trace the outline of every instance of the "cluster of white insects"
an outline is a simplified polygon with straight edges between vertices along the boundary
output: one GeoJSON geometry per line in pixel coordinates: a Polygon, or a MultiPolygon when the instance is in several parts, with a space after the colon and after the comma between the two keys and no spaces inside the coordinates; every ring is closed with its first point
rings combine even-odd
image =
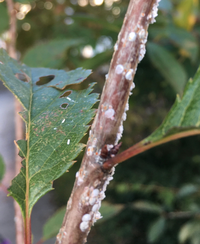
{"type": "MultiPolygon", "coordinates": [[[[88,231],[91,223],[94,224],[98,219],[102,218],[100,212],[98,211],[101,205],[101,201],[105,198],[105,193],[106,188],[109,183],[113,178],[115,168],[112,168],[111,173],[105,176],[105,182],[102,188],[98,188],[100,182],[94,183],[94,186],[89,187],[85,187],[84,191],[81,196],[79,204],[80,204],[80,207],[85,205],[89,205],[92,207],[90,212],[83,214],[80,225],[80,231],[84,232],[88,231]]],[[[146,51],[145,46],[147,39],[148,34],[146,30],[142,26],[139,21],[135,31],[130,32],[127,36],[127,40],[122,40],[123,43],[127,42],[134,42],[139,40],[139,52],[138,61],[140,62],[143,58],[146,51]]],[[[131,95],[131,90],[135,88],[135,84],[132,81],[134,75],[136,71],[136,67],[127,69],[121,64],[117,64],[115,68],[115,73],[118,75],[124,75],[125,79],[130,82],[130,93],[131,95]]],[[[96,142],[96,138],[92,138],[92,134],[90,130],[90,136],[89,140],[93,141],[87,150],[87,155],[90,156],[95,155],[97,159],[96,162],[103,163],[100,159],[101,155],[101,151],[95,151],[97,140],[96,142]]],[[[103,104],[101,106],[101,112],[107,119],[114,120],[115,111],[111,105],[103,104]]],[[[116,145],[121,138],[123,131],[123,123],[126,119],[126,112],[129,108],[128,100],[122,118],[122,120],[117,133],[115,144],[116,145]]],[[[157,15],[158,8],[158,4],[161,0],[156,0],[153,6],[152,11],[147,17],[148,23],[154,23],[157,15]]],[[[81,185],[83,181],[83,173],[82,175],[78,171],[76,175],[77,179],[77,184],[81,185]]],[[[107,145],[107,152],[111,151],[114,145],[107,145]]],[[[113,50],[118,51],[118,43],[116,43],[113,50]]],[[[140,17],[140,20],[146,16],[143,12],[140,17]]],[[[106,75],[106,79],[109,77],[106,75]]]]}
{"type": "MultiPolygon", "coordinates": [[[[92,223],[93,225],[98,219],[102,218],[99,210],[101,206],[101,202],[105,197],[105,193],[107,186],[112,179],[115,170],[114,166],[109,173],[105,174],[103,180],[104,184],[99,180],[94,181],[93,185],[89,187],[87,185],[84,189],[80,197],[79,203],[79,207],[82,208],[85,206],[89,206],[89,211],[82,216],[81,221],[79,227],[82,232],[88,232],[92,223]]],[[[122,40],[123,43],[127,42],[134,42],[138,40],[140,44],[139,51],[138,61],[140,62],[143,58],[146,51],[145,46],[147,39],[148,34],[146,30],[141,26],[140,21],[135,30],[127,34],[127,38],[122,40]]],[[[135,85],[132,81],[134,75],[136,71],[136,67],[130,68],[125,67],[121,64],[117,64],[115,68],[115,73],[118,75],[124,75],[125,79],[130,82],[130,93],[131,95],[131,90],[135,88],[135,85]]],[[[89,140],[91,143],[87,150],[87,156],[95,156],[96,162],[102,164],[105,160],[103,157],[101,161],[101,156],[102,150],[96,150],[97,139],[93,136],[91,130],[89,140]]],[[[111,154],[108,155],[112,158],[112,154],[110,153],[121,138],[123,130],[123,121],[126,120],[126,111],[129,110],[129,105],[127,101],[120,126],[119,125],[118,131],[114,145],[106,145],[106,152],[111,154]]],[[[107,104],[101,104],[101,111],[103,115],[106,119],[114,120],[115,116],[115,111],[111,105],[107,104]]],[[[161,0],[155,0],[153,6],[152,11],[147,17],[148,23],[154,23],[157,15],[158,8],[158,4],[161,0]]],[[[84,181],[86,173],[84,170],[80,169],[76,174],[77,181],[77,185],[80,186],[84,181]]],[[[62,236],[68,234],[64,231],[64,227],[60,229],[57,239],[61,244],[62,236]]],[[[72,198],[70,198],[68,202],[67,209],[70,209],[72,204],[72,198]]],[[[118,51],[118,43],[116,43],[113,50],[118,51]]],[[[143,12],[140,17],[141,20],[145,15],[143,12]]],[[[67,144],[69,145],[71,139],[67,139],[67,144]]],[[[66,119],[62,119],[62,123],[64,123],[66,119]]],[[[100,127],[100,131],[104,128],[100,127]]],[[[106,79],[109,77],[106,75],[106,79]]],[[[69,97],[68,100],[72,100],[69,97]]]]}
{"type": "MultiPolygon", "coordinates": [[[[109,183],[113,178],[113,176],[115,168],[113,168],[109,174],[104,178],[105,181],[102,187],[99,187],[100,181],[96,180],[96,182],[94,182],[94,186],[89,187],[85,187],[85,188],[81,196],[79,204],[80,207],[87,205],[89,205],[92,207],[90,212],[87,213],[83,215],[81,221],[80,226],[80,230],[83,232],[87,231],[89,229],[90,223],[90,221],[93,225],[98,219],[102,218],[101,214],[100,214],[99,210],[101,206],[101,202],[105,197],[105,193],[107,186],[109,183]]],[[[79,177],[79,173],[77,173],[77,177],[79,177]]]]}

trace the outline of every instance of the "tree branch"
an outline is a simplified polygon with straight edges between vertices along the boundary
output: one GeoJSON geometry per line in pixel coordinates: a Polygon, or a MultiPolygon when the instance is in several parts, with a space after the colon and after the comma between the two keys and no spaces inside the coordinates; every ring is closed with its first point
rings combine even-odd
{"type": "MultiPolygon", "coordinates": [[[[8,53],[12,58],[17,59],[16,44],[16,24],[17,20],[16,19],[16,11],[15,9],[13,0],[6,0],[7,4],[7,7],[10,20],[9,37],[7,43],[7,49],[8,53]]],[[[14,201],[15,217],[16,240],[16,244],[23,244],[24,242],[23,224],[23,220],[20,207],[16,201],[14,201]]],[[[24,137],[23,121],[22,120],[18,114],[22,109],[22,108],[19,102],[15,99],[15,136],[16,140],[23,139],[24,137]]],[[[21,159],[18,155],[18,150],[16,147],[15,154],[15,175],[16,175],[20,172],[21,166],[21,159]]]]}
{"type": "Polygon", "coordinates": [[[98,211],[101,204],[101,200],[105,197],[104,193],[109,182],[113,178],[114,168],[105,171],[102,166],[104,161],[116,154],[118,148],[117,144],[121,137],[123,129],[123,122],[126,118],[126,110],[128,110],[128,99],[130,94],[130,90],[135,86],[132,81],[134,77],[138,64],[142,59],[145,53],[145,45],[147,38],[147,29],[150,23],[154,22],[157,15],[157,7],[159,0],[131,0],[124,21],[123,25],[118,37],[118,40],[115,46],[115,51],[111,63],[109,73],[103,91],[97,113],[91,128],[90,135],[87,145],[86,151],[82,161],[81,167],[79,171],[76,175],[76,179],[72,193],[67,206],[66,214],[64,218],[62,226],[57,237],[56,244],[78,244],[85,243],[92,224],[102,216],[98,211]]]}

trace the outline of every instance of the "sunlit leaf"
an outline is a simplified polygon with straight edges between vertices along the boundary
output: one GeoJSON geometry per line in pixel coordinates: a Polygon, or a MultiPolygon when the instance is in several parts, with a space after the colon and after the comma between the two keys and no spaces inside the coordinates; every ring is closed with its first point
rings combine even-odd
{"type": "Polygon", "coordinates": [[[65,51],[69,48],[72,47],[76,46],[83,42],[83,40],[79,39],[63,39],[61,40],[53,40],[46,43],[38,44],[34,46],[30,49],[28,50],[23,58],[23,62],[27,65],[34,67],[39,67],[60,68],[62,64],[62,59],[64,56],[65,51]]]}
{"type": "Polygon", "coordinates": [[[97,94],[90,94],[92,90],[91,87],[84,90],[74,90],[73,86],[70,86],[70,90],[67,90],[67,85],[78,84],[84,80],[91,72],[90,70],[84,70],[80,68],[69,72],[44,68],[31,68],[24,65],[20,65],[14,60],[9,57],[3,49],[0,50],[0,78],[8,89],[11,90],[22,104],[25,110],[20,114],[26,123],[26,141],[21,140],[16,143],[20,151],[21,158],[24,158],[20,174],[13,179],[11,187],[9,189],[10,195],[13,196],[20,206],[24,216],[26,207],[30,216],[30,214],[33,206],[39,198],[52,189],[52,182],[63,174],[69,168],[74,164],[73,160],[81,151],[84,145],[79,143],[88,128],[87,124],[92,118],[95,112],[91,109],[97,98],[97,94]]]}
{"type": "Polygon", "coordinates": [[[180,230],[178,238],[179,238],[179,242],[181,243],[185,243],[188,239],[192,239],[196,237],[194,236],[198,236],[199,239],[199,237],[200,221],[196,220],[191,220],[193,221],[190,221],[183,225],[180,230]]]}
{"type": "Polygon", "coordinates": [[[167,116],[160,127],[151,135],[147,138],[142,141],[143,144],[152,144],[150,143],[160,144],[159,141],[162,143],[181,137],[194,134],[200,134],[200,99],[199,101],[200,93],[200,70],[199,68],[194,78],[189,80],[187,84],[182,98],[178,95],[174,104],[167,116]]]}
{"type": "Polygon", "coordinates": [[[165,228],[166,220],[165,218],[161,217],[159,218],[151,225],[149,230],[148,233],[148,241],[152,243],[158,240],[163,233],[165,228]]]}
{"type": "Polygon", "coordinates": [[[148,54],[150,59],[153,64],[170,84],[174,89],[177,93],[182,94],[185,85],[187,80],[187,76],[185,71],[184,69],[179,62],[175,59],[173,55],[164,48],[154,43],[148,43],[147,47],[148,49],[148,54]]]}
{"type": "Polygon", "coordinates": [[[184,28],[188,30],[191,30],[193,27],[197,19],[197,15],[198,1],[194,0],[181,0],[177,6],[176,9],[176,13],[173,17],[175,24],[179,26],[180,27],[184,28]]]}

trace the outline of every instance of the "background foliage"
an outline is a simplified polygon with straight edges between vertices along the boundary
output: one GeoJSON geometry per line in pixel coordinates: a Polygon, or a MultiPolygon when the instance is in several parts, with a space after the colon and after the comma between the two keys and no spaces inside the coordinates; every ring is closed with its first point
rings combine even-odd
{"type": "MultiPolygon", "coordinates": [[[[170,244],[187,243],[195,244],[200,243],[199,224],[200,204],[200,153],[199,149],[200,137],[194,136],[169,143],[139,155],[117,167],[115,177],[108,188],[106,201],[113,205],[117,203],[116,214],[94,226],[88,238],[88,243],[119,244],[135,243],[139,244],[154,243],[170,244]]],[[[127,8],[129,0],[77,0],[59,0],[55,1],[33,0],[21,0],[16,3],[18,22],[18,27],[17,47],[20,60],[30,66],[37,67],[41,66],[69,70],[80,67],[93,69],[93,74],[89,78],[88,82],[97,82],[96,91],[101,92],[113,50],[113,46],[115,42],[127,8]]],[[[124,124],[125,131],[123,137],[122,151],[150,134],[159,126],[175,100],[176,93],[182,94],[184,86],[189,77],[193,77],[199,65],[200,55],[199,51],[200,31],[199,17],[200,13],[199,0],[161,0],[160,11],[155,24],[150,26],[147,50],[147,54],[139,66],[135,79],[136,86],[130,99],[130,107],[127,120],[124,124]]],[[[54,183],[55,204],[59,207],[66,204],[74,179],[74,173],[78,170],[78,163],[69,172],[54,183]]],[[[5,2],[0,0],[0,25],[1,45],[8,41],[6,31],[8,24],[5,8],[5,2]]],[[[78,161],[82,161],[80,156],[78,161]]]]}

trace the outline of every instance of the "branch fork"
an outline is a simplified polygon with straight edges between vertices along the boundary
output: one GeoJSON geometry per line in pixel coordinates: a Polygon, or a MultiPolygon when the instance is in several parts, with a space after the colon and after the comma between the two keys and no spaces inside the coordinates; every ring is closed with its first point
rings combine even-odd
{"type": "Polygon", "coordinates": [[[62,226],[57,237],[56,244],[78,244],[85,243],[88,234],[92,225],[98,219],[102,217],[98,211],[101,205],[101,200],[105,198],[105,192],[106,188],[113,176],[115,168],[112,166],[105,168],[103,163],[113,155],[112,151],[116,152],[119,147],[118,142],[121,138],[123,130],[123,122],[126,118],[126,112],[128,109],[128,101],[130,92],[135,86],[133,80],[138,64],[144,56],[145,52],[145,44],[147,40],[147,29],[150,23],[154,22],[157,15],[157,8],[159,0],[131,0],[124,21],[123,25],[118,37],[118,40],[114,47],[115,51],[112,59],[109,72],[106,77],[106,81],[96,115],[89,134],[89,138],[84,156],[82,162],[80,170],[76,173],[76,179],[72,193],[67,206],[66,214],[64,218],[62,226]]]}

